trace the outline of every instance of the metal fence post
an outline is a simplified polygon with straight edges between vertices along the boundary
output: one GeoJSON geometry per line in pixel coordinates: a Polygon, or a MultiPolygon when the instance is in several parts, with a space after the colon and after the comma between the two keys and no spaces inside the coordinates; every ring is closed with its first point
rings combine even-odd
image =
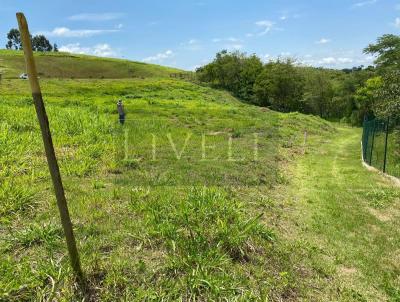
{"type": "Polygon", "coordinates": [[[384,154],[384,158],[383,173],[386,173],[387,157],[387,148],[388,142],[389,128],[389,124],[390,120],[388,116],[387,120],[386,129],[385,143],[384,154]]]}
{"type": "Polygon", "coordinates": [[[366,157],[366,153],[368,142],[368,137],[369,133],[368,129],[368,123],[365,117],[363,124],[362,144],[363,159],[364,163],[367,159],[366,157]]]}
{"type": "Polygon", "coordinates": [[[372,136],[371,148],[370,153],[369,164],[371,167],[372,163],[372,157],[374,145],[375,136],[376,120],[376,119],[373,121],[372,136]]]}

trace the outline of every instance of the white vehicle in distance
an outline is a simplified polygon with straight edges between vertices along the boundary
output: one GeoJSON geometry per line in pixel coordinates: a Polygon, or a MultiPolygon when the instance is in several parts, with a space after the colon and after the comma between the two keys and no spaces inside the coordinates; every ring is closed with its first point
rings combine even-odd
{"type": "Polygon", "coordinates": [[[22,73],[19,77],[21,79],[28,79],[28,75],[26,73],[22,73]]]}

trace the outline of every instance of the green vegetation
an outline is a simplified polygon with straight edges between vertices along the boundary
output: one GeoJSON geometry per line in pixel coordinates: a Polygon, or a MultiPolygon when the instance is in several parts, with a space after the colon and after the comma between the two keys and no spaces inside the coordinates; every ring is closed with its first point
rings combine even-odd
{"type": "MultiPolygon", "coordinates": [[[[50,51],[58,52],[58,48],[56,44],[52,45],[50,43],[48,39],[43,35],[35,35],[33,38],[31,35],[31,42],[32,48],[34,51],[45,52],[52,52],[50,51]]],[[[15,28],[13,28],[8,32],[7,37],[6,49],[22,50],[22,46],[21,37],[19,30],[15,28]]]]}
{"type": "MultiPolygon", "coordinates": [[[[400,139],[398,135],[400,127],[400,72],[399,68],[400,48],[400,37],[395,35],[384,35],[377,39],[376,44],[371,44],[364,49],[364,53],[376,56],[375,65],[364,68],[364,66],[341,70],[333,70],[303,66],[290,59],[279,59],[263,64],[259,58],[255,55],[248,56],[244,53],[223,51],[217,54],[213,62],[201,67],[197,71],[198,79],[214,87],[227,89],[239,98],[248,103],[254,104],[282,112],[297,112],[316,115],[328,120],[337,121],[354,126],[362,126],[367,121],[377,119],[389,120],[390,135],[388,152],[381,152],[385,147],[385,140],[380,140],[381,146],[375,146],[375,155],[380,152],[387,155],[392,175],[398,176],[398,168],[400,164],[400,157],[397,150],[400,145],[400,139]]],[[[382,168],[384,164],[384,155],[379,155],[374,166],[382,168]]],[[[371,135],[371,145],[375,135],[371,135]]]]}
{"type": "Polygon", "coordinates": [[[297,267],[308,280],[307,300],[314,301],[396,301],[400,300],[399,265],[400,223],[398,219],[400,212],[400,192],[386,179],[363,168],[360,163],[359,129],[339,128],[337,134],[311,142],[306,156],[300,160],[292,171],[292,182],[290,193],[283,187],[274,206],[282,209],[278,218],[290,247],[293,251],[297,267]],[[312,267],[311,272],[306,268],[312,267]]]}
{"type": "Polygon", "coordinates": [[[398,271],[398,192],[379,176],[364,170],[359,163],[359,130],[347,128],[336,129],[335,125],[319,118],[298,113],[281,113],[243,103],[227,92],[168,77],[171,69],[138,63],[63,54],[36,55],[40,65],[49,62],[48,75],[63,71],[65,76],[59,79],[42,76],[41,83],[83,266],[89,282],[87,297],[78,291],[70,268],[36,118],[27,82],[11,78],[20,72],[17,61],[22,59],[20,52],[0,51],[0,65],[7,68],[0,89],[0,301],[72,301],[79,300],[108,301],[278,301],[287,300],[364,301],[399,300],[398,271]],[[127,121],[123,127],[118,122],[116,103],[121,98],[127,112],[127,121]],[[122,79],[101,79],[97,65],[109,69],[105,73],[122,79]],[[91,73],[92,79],[71,79],[78,71],[91,73]],[[135,78],[117,68],[125,64],[134,68],[135,78]],[[156,148],[154,160],[153,134],[156,148]],[[91,67],[86,72],[82,66],[91,67]]]}
{"type": "MultiPolygon", "coordinates": [[[[298,114],[283,115],[241,103],[227,93],[168,78],[147,79],[96,80],[42,79],[41,83],[51,125],[84,268],[90,283],[92,299],[109,300],[123,299],[142,301],[145,297],[157,300],[237,298],[259,300],[271,295],[282,296],[296,285],[287,282],[286,273],[276,279],[272,277],[291,270],[287,262],[269,257],[279,240],[263,218],[267,194],[274,185],[285,182],[280,165],[285,159],[280,150],[296,150],[302,146],[303,131],[308,129],[310,136],[334,131],[327,122],[298,114]],[[162,160],[155,163],[145,158],[149,144],[137,145],[149,129],[159,137],[157,154],[162,160]],[[187,131],[194,133],[181,161],[173,160],[175,155],[166,137],[166,133],[172,134],[177,150],[182,150],[187,131]],[[208,133],[207,144],[217,146],[206,151],[211,158],[220,157],[218,161],[201,162],[199,134],[208,133]],[[123,128],[118,124],[115,103],[120,98],[124,100],[128,120],[123,128]],[[244,156],[249,160],[233,162],[226,160],[230,136],[234,144],[233,157],[244,156]],[[254,130],[259,134],[259,161],[252,159],[254,130]],[[125,132],[132,146],[128,158],[123,157],[125,132]]],[[[1,180],[0,184],[1,208],[1,298],[14,301],[51,299],[74,300],[77,296],[65,252],[65,245],[58,226],[58,217],[35,115],[26,80],[4,79],[1,84],[1,180]]]]}
{"type": "Polygon", "coordinates": [[[375,69],[372,65],[367,68],[361,67],[341,71],[319,68],[308,67],[297,64],[295,60],[289,59],[279,59],[263,64],[256,55],[248,56],[242,53],[222,51],[216,55],[214,61],[198,69],[197,74],[200,81],[207,83],[213,87],[227,89],[243,101],[283,112],[299,112],[316,115],[329,120],[343,120],[354,125],[361,125],[363,120],[366,109],[356,102],[356,91],[363,86],[366,81],[375,74],[375,69]]]}
{"type": "MultiPolygon", "coordinates": [[[[125,60],[105,58],[57,52],[46,53],[38,52],[35,55],[39,77],[44,78],[58,78],[81,79],[87,79],[91,78],[96,79],[144,78],[153,77],[167,77],[171,73],[181,72],[176,69],[147,64],[139,62],[134,62],[125,60]]],[[[21,73],[25,72],[25,65],[22,51],[0,50],[0,72],[3,73],[3,78],[17,78],[21,73]]]]}

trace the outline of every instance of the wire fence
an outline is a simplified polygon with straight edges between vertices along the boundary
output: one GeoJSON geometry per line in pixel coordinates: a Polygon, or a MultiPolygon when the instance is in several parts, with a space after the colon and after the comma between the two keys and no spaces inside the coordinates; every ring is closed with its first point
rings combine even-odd
{"type": "Polygon", "coordinates": [[[365,121],[363,127],[362,145],[363,159],[367,164],[376,168],[383,172],[396,177],[400,177],[400,132],[395,123],[391,123],[389,119],[385,120],[375,119],[370,121],[365,121]]]}

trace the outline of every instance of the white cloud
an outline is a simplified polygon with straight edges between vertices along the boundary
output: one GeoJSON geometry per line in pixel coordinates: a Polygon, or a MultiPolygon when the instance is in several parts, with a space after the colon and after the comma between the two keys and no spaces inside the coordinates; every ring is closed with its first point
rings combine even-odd
{"type": "Polygon", "coordinates": [[[112,49],[110,45],[105,43],[103,44],[98,44],[94,46],[90,47],[84,47],[79,44],[81,43],[70,43],[72,44],[62,45],[59,49],[59,51],[64,52],[68,52],[72,53],[83,54],[94,55],[104,57],[112,57],[117,55],[116,51],[112,49]]]}
{"type": "Polygon", "coordinates": [[[352,8],[359,8],[367,6],[372,5],[378,2],[378,0],[365,0],[367,1],[358,2],[353,5],[352,8]]]}
{"type": "Polygon", "coordinates": [[[395,19],[394,25],[395,27],[400,28],[400,18],[399,17],[395,19]]]}
{"type": "Polygon", "coordinates": [[[190,70],[195,71],[199,68],[203,66],[199,64],[198,64],[196,65],[195,65],[189,68],[190,70]]]}
{"type": "Polygon", "coordinates": [[[373,64],[374,58],[373,56],[367,56],[363,54],[359,53],[355,53],[354,51],[341,51],[343,52],[333,54],[329,56],[325,57],[318,57],[314,55],[309,54],[301,57],[299,60],[300,63],[306,65],[311,66],[335,68],[340,68],[351,67],[357,65],[369,65],[373,64]]]}
{"type": "Polygon", "coordinates": [[[233,42],[231,43],[241,42],[242,40],[238,38],[233,37],[230,37],[226,38],[216,38],[212,39],[212,42],[216,43],[223,42],[233,42]]]}
{"type": "Polygon", "coordinates": [[[349,63],[353,63],[353,59],[349,58],[338,58],[337,61],[338,63],[343,64],[349,63]]]}
{"type": "Polygon", "coordinates": [[[331,42],[331,40],[326,38],[321,38],[320,40],[315,42],[317,44],[326,44],[331,42]]]}
{"type": "Polygon", "coordinates": [[[189,41],[181,43],[180,46],[187,50],[191,50],[193,51],[200,50],[202,48],[201,41],[196,39],[190,39],[189,41]]]}
{"type": "Polygon", "coordinates": [[[325,57],[325,58],[314,60],[306,60],[312,65],[316,65],[331,66],[347,64],[355,62],[354,61],[354,59],[346,57],[325,57]]]}
{"type": "Polygon", "coordinates": [[[105,21],[118,19],[122,17],[124,15],[121,13],[83,13],[81,14],[73,15],[67,18],[70,20],[75,21],[105,21]]]}
{"type": "Polygon", "coordinates": [[[61,37],[72,38],[70,37],[79,38],[90,37],[95,35],[99,35],[101,34],[118,32],[120,30],[116,29],[108,30],[99,29],[101,30],[85,29],[72,30],[66,27],[58,27],[56,28],[55,28],[51,31],[43,31],[35,33],[37,34],[42,34],[49,37],[61,37]]]}
{"type": "Polygon", "coordinates": [[[274,28],[275,24],[274,22],[267,20],[263,20],[261,21],[257,21],[255,24],[260,27],[263,28],[262,32],[259,33],[260,36],[264,35],[268,33],[274,28]]]}
{"type": "Polygon", "coordinates": [[[301,63],[308,65],[321,66],[327,66],[332,67],[340,65],[341,66],[348,64],[354,63],[355,60],[353,58],[343,57],[332,57],[334,56],[317,59],[312,59],[312,55],[307,55],[309,56],[303,57],[306,59],[301,60],[300,59],[301,63]]]}
{"type": "Polygon", "coordinates": [[[143,59],[142,61],[145,62],[157,62],[159,63],[165,60],[166,59],[170,58],[174,56],[174,54],[172,50],[168,50],[162,53],[159,53],[153,56],[149,56],[149,57],[143,59]]]}
{"type": "Polygon", "coordinates": [[[123,28],[123,24],[119,23],[121,24],[117,24],[116,27],[118,29],[122,29],[123,28]]]}
{"type": "Polygon", "coordinates": [[[284,21],[288,19],[288,17],[284,15],[280,17],[280,20],[284,21]]]}
{"type": "Polygon", "coordinates": [[[229,50],[239,50],[243,48],[244,46],[241,44],[228,44],[224,46],[226,47],[224,48],[227,48],[229,50]]]}
{"type": "Polygon", "coordinates": [[[262,61],[267,62],[271,60],[272,58],[272,56],[270,54],[266,54],[262,56],[261,59],[262,61]]]}

